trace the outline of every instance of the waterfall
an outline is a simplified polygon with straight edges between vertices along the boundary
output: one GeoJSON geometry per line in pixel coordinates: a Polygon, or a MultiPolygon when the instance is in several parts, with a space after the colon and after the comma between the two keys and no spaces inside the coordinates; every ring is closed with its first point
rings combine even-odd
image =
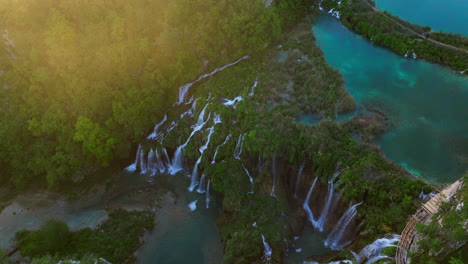
{"type": "Polygon", "coordinates": [[[207,77],[210,77],[218,72],[222,71],[223,70],[240,62],[241,61],[249,58],[249,56],[245,56],[232,63],[226,65],[219,68],[217,68],[210,73],[199,76],[199,78],[192,82],[191,82],[179,87],[179,95],[178,100],[175,105],[177,105],[181,104],[185,102],[186,94],[187,96],[188,91],[192,85],[207,77]]]}
{"type": "Polygon", "coordinates": [[[157,162],[155,157],[155,153],[153,149],[150,149],[150,151],[148,153],[147,168],[150,175],[150,176],[154,176],[156,174],[157,168],[156,170],[157,165],[156,164],[157,162]]]}
{"type": "Polygon", "coordinates": [[[126,168],[125,170],[129,172],[133,172],[136,171],[138,160],[139,162],[139,158],[141,147],[141,145],[139,145],[136,153],[136,157],[134,163],[133,163],[127,167],[126,168]]]}
{"type": "Polygon", "coordinates": [[[172,121],[170,125],[166,130],[166,134],[167,134],[174,129],[177,125],[178,124],[174,121],[172,121]]]}
{"type": "Polygon", "coordinates": [[[145,174],[147,171],[147,167],[144,155],[144,151],[141,147],[139,150],[140,150],[140,155],[139,153],[140,161],[140,172],[141,174],[145,174]]]}
{"type": "Polygon", "coordinates": [[[213,123],[215,124],[222,123],[221,115],[216,113],[215,112],[215,117],[213,119],[213,123]]]}
{"type": "Polygon", "coordinates": [[[192,117],[194,116],[195,110],[197,105],[197,101],[201,98],[197,98],[197,99],[191,101],[192,105],[190,109],[189,109],[185,112],[180,115],[180,119],[184,118],[187,114],[188,115],[192,117]]]}
{"type": "Polygon", "coordinates": [[[165,172],[166,170],[167,165],[169,164],[167,154],[167,152],[165,148],[162,148],[162,152],[164,156],[164,157],[161,156],[158,150],[155,151],[156,164],[155,169],[161,173],[165,172]]]}
{"type": "Polygon", "coordinates": [[[272,164],[272,172],[273,178],[272,189],[270,195],[270,196],[278,198],[277,197],[275,191],[275,187],[277,179],[276,162],[276,154],[274,159],[273,157],[272,164]]]}
{"type": "Polygon", "coordinates": [[[210,129],[209,127],[209,134],[206,142],[205,145],[201,146],[199,149],[200,153],[201,153],[194,166],[191,177],[191,183],[188,189],[189,191],[193,191],[193,190],[198,184],[198,166],[200,163],[202,159],[204,151],[208,148],[208,143],[209,145],[212,134],[214,131],[214,127],[213,125],[210,129]]]}
{"type": "Polygon", "coordinates": [[[232,106],[235,110],[236,106],[236,102],[242,101],[244,99],[240,96],[235,97],[233,100],[225,99],[227,98],[222,99],[226,102],[222,103],[222,104],[226,106],[232,106]]]}
{"type": "Polygon", "coordinates": [[[318,222],[317,229],[321,232],[323,232],[327,217],[331,206],[334,193],[335,185],[334,187],[334,182],[336,178],[339,174],[341,172],[335,172],[331,180],[328,181],[328,193],[326,201],[321,213],[320,218],[319,217],[317,224],[318,222]]]}
{"type": "Polygon", "coordinates": [[[242,162],[242,166],[244,170],[249,178],[249,180],[251,184],[251,191],[248,193],[254,193],[253,188],[254,184],[254,180],[251,176],[249,172],[245,167],[243,163],[242,162]]]}
{"type": "Polygon", "coordinates": [[[365,259],[369,260],[365,263],[371,263],[375,262],[381,258],[386,258],[388,257],[381,254],[381,253],[384,248],[389,247],[393,247],[397,246],[395,244],[399,241],[400,237],[399,235],[394,234],[390,236],[392,237],[386,238],[381,238],[376,240],[371,244],[368,245],[362,249],[359,253],[360,254],[354,254],[356,253],[352,252],[355,257],[357,262],[362,264],[365,259]]]}
{"type": "Polygon", "coordinates": [[[219,148],[227,143],[227,141],[231,139],[232,137],[232,135],[230,134],[227,136],[226,137],[223,143],[217,146],[214,154],[213,159],[211,163],[212,164],[214,164],[216,162],[216,158],[218,151],[219,148]]]}
{"type": "Polygon", "coordinates": [[[258,75],[255,80],[253,85],[252,85],[250,93],[248,95],[249,97],[253,96],[255,91],[254,90],[256,87],[258,83],[258,75]]]}
{"type": "Polygon", "coordinates": [[[190,140],[196,132],[202,129],[206,122],[204,118],[205,111],[208,105],[207,103],[200,113],[198,117],[197,123],[193,126],[193,130],[188,138],[185,143],[179,146],[174,154],[174,157],[170,166],[169,167],[169,172],[173,175],[182,170],[183,170],[182,165],[182,158],[183,151],[186,146],[189,142],[190,140]]]}
{"type": "Polygon", "coordinates": [[[297,200],[297,194],[299,187],[300,180],[302,176],[304,167],[305,165],[305,160],[304,158],[299,169],[298,174],[296,180],[294,191],[294,196],[297,200]]]}
{"type": "Polygon", "coordinates": [[[307,215],[308,219],[315,228],[317,226],[317,222],[314,217],[313,213],[309,205],[310,198],[313,191],[315,187],[318,177],[316,177],[311,185],[311,186],[308,192],[305,200],[303,204],[303,208],[305,211],[307,215]]]}
{"type": "Polygon", "coordinates": [[[199,185],[198,184],[197,192],[200,193],[204,193],[206,192],[206,188],[205,181],[206,175],[204,174],[202,174],[199,185]]]}
{"type": "Polygon", "coordinates": [[[210,181],[209,179],[207,184],[206,191],[206,196],[205,198],[206,208],[209,208],[210,198],[210,181]]]}
{"type": "Polygon", "coordinates": [[[240,155],[242,154],[242,150],[243,146],[242,147],[243,141],[243,139],[245,135],[245,133],[240,135],[239,135],[235,149],[234,153],[234,157],[239,160],[240,160],[240,155]]]}
{"type": "Polygon", "coordinates": [[[200,113],[197,120],[197,124],[196,125],[198,126],[205,123],[204,118],[205,113],[206,109],[209,104],[210,103],[207,103],[200,113]]]}
{"type": "Polygon", "coordinates": [[[261,234],[262,240],[264,247],[264,251],[263,260],[268,261],[270,261],[272,256],[272,250],[269,244],[267,243],[263,234],[261,234]]]}
{"type": "Polygon", "coordinates": [[[343,215],[333,229],[331,233],[330,233],[325,241],[325,246],[326,246],[334,250],[341,250],[346,246],[352,241],[343,241],[343,235],[348,226],[355,217],[357,213],[356,207],[362,204],[361,202],[354,205],[349,207],[349,208],[343,215]]]}
{"type": "Polygon", "coordinates": [[[158,131],[158,130],[163,123],[167,120],[167,115],[164,115],[164,117],[162,121],[155,125],[155,126],[152,133],[146,138],[149,139],[154,139],[158,137],[159,136],[158,131]]]}

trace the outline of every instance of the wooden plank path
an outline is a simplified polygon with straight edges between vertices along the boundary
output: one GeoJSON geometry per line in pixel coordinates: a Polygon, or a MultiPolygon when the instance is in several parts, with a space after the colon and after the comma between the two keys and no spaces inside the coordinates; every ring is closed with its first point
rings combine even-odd
{"type": "Polygon", "coordinates": [[[407,257],[407,253],[412,243],[416,233],[416,225],[419,223],[423,223],[433,215],[438,209],[441,203],[448,200],[449,198],[453,196],[463,183],[460,179],[454,183],[444,189],[421,206],[421,208],[411,218],[403,230],[398,245],[395,259],[397,264],[405,264],[409,263],[407,257]]]}

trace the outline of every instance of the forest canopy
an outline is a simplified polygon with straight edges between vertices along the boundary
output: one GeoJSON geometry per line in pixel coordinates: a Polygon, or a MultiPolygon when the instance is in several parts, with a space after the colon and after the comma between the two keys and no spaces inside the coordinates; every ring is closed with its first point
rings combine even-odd
{"type": "Polygon", "coordinates": [[[266,9],[263,1],[241,0],[237,1],[217,0],[177,0],[173,1],[151,0],[129,1],[125,0],[99,1],[77,0],[70,1],[60,0],[0,1],[0,28],[3,39],[0,48],[1,87],[0,94],[0,182],[12,182],[18,187],[25,187],[31,182],[53,188],[62,183],[81,181],[112,162],[128,158],[132,147],[163,115],[166,109],[175,101],[178,86],[195,78],[200,74],[238,57],[260,51],[280,34],[281,30],[294,16],[286,14],[291,10],[297,10],[305,3],[296,0],[280,1],[275,5],[266,9]]]}

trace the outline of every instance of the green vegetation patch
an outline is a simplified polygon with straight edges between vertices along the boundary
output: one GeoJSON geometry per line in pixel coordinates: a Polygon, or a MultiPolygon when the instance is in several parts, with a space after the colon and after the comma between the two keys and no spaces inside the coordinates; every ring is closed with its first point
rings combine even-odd
{"type": "Polygon", "coordinates": [[[133,263],[135,260],[133,254],[141,244],[141,238],[146,230],[151,230],[154,226],[154,213],[147,211],[126,211],[121,209],[117,209],[110,212],[108,220],[93,230],[86,228],[72,233],[66,224],[57,220],[48,220],[39,230],[35,231],[22,230],[16,233],[17,246],[23,255],[33,258],[39,258],[48,255],[63,258],[80,259],[90,254],[101,257],[113,263],[133,263]]]}

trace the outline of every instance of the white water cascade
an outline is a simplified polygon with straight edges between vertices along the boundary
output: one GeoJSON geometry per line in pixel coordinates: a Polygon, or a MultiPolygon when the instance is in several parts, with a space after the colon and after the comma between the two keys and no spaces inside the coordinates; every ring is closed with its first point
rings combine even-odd
{"type": "Polygon", "coordinates": [[[234,152],[234,157],[239,160],[240,160],[240,156],[242,153],[242,149],[243,139],[245,135],[245,133],[243,134],[241,134],[238,138],[236,146],[234,152]]]}
{"type": "Polygon", "coordinates": [[[341,250],[348,245],[352,241],[343,241],[343,236],[348,227],[351,222],[355,217],[357,215],[357,211],[356,207],[362,204],[361,202],[354,205],[350,206],[340,219],[333,229],[331,233],[330,233],[325,241],[325,246],[326,246],[334,250],[341,250]]]}
{"type": "Polygon", "coordinates": [[[133,163],[127,167],[126,168],[125,170],[129,172],[133,172],[136,171],[138,162],[140,160],[141,148],[141,143],[138,147],[136,154],[136,157],[134,163],[133,163]]]}
{"type": "Polygon", "coordinates": [[[303,171],[305,164],[305,159],[303,159],[303,160],[298,171],[298,175],[297,176],[295,185],[294,190],[294,198],[298,199],[297,193],[299,188],[299,184],[303,173],[303,171]]]}
{"type": "Polygon", "coordinates": [[[210,181],[209,179],[207,184],[206,191],[206,195],[205,200],[207,210],[209,208],[210,198],[210,181]]]}
{"type": "Polygon", "coordinates": [[[272,172],[273,178],[272,187],[271,191],[270,196],[277,198],[275,191],[275,187],[277,180],[276,162],[276,156],[272,161],[272,172]]]}
{"type": "Polygon", "coordinates": [[[254,193],[253,189],[254,185],[254,180],[251,176],[249,172],[245,167],[243,163],[242,162],[242,166],[244,170],[249,178],[249,180],[251,184],[251,191],[249,192],[250,194],[254,193]]]}
{"type": "Polygon", "coordinates": [[[140,173],[142,174],[146,174],[147,170],[147,164],[145,159],[145,155],[143,154],[145,154],[142,148],[140,148],[140,173]]]}
{"type": "Polygon", "coordinates": [[[206,188],[205,181],[206,175],[204,174],[202,174],[200,181],[200,183],[198,185],[197,192],[200,193],[204,193],[206,192],[206,188]]]}
{"type": "Polygon", "coordinates": [[[214,164],[216,162],[216,158],[219,148],[225,145],[229,139],[230,140],[232,137],[232,135],[230,134],[227,136],[226,137],[223,143],[217,146],[212,160],[211,164],[214,164]]]}
{"type": "Polygon", "coordinates": [[[388,256],[382,255],[382,250],[387,247],[396,247],[396,243],[400,240],[400,236],[393,233],[390,237],[386,238],[381,238],[376,240],[371,244],[370,244],[365,247],[357,254],[351,251],[355,258],[358,263],[364,263],[364,261],[367,260],[365,263],[370,264],[384,258],[391,258],[388,256]]]}
{"type": "Polygon", "coordinates": [[[205,111],[208,105],[207,103],[200,113],[198,117],[197,123],[193,126],[193,130],[190,135],[189,137],[184,144],[180,145],[176,150],[174,154],[174,157],[168,169],[170,174],[174,175],[175,174],[180,171],[183,170],[182,163],[183,162],[182,158],[183,151],[186,146],[189,142],[190,140],[196,132],[201,130],[206,123],[204,119],[205,111]]]}
{"type": "Polygon", "coordinates": [[[210,77],[218,72],[222,71],[225,69],[238,63],[241,61],[249,58],[249,56],[245,56],[232,63],[226,65],[219,68],[217,68],[210,73],[199,76],[199,78],[192,82],[191,82],[179,87],[179,93],[178,102],[175,103],[178,105],[184,103],[186,99],[187,94],[191,86],[196,83],[205,78],[210,77]]]}
{"type": "Polygon", "coordinates": [[[221,104],[223,104],[225,106],[230,106],[234,108],[235,109],[236,109],[236,105],[234,105],[238,102],[243,100],[244,99],[240,96],[239,96],[235,97],[235,98],[231,100],[224,98],[225,102],[221,104]]]}
{"type": "Polygon", "coordinates": [[[267,243],[263,234],[261,234],[262,240],[264,246],[264,250],[263,259],[265,261],[270,261],[272,256],[272,249],[268,243],[267,243]]]}
{"type": "Polygon", "coordinates": [[[305,200],[303,204],[303,208],[305,211],[307,215],[308,219],[315,228],[317,226],[317,222],[314,217],[313,213],[309,205],[310,198],[313,191],[315,187],[318,177],[316,177],[311,185],[311,186],[308,192],[305,200]]]}
{"type": "Polygon", "coordinates": [[[180,119],[181,119],[188,115],[192,117],[194,116],[195,110],[197,105],[197,101],[201,98],[198,98],[194,100],[191,103],[192,105],[190,109],[189,109],[185,112],[180,115],[180,119]]]}
{"type": "Polygon", "coordinates": [[[253,85],[252,85],[250,93],[247,95],[250,97],[252,97],[254,94],[256,86],[257,88],[258,80],[258,75],[255,80],[253,85]]]}
{"type": "Polygon", "coordinates": [[[317,222],[317,227],[316,227],[320,232],[324,232],[324,227],[331,207],[335,189],[334,182],[336,178],[340,173],[341,172],[335,172],[331,180],[328,181],[328,194],[326,200],[326,201],[322,210],[320,217],[317,222]]]}
{"type": "Polygon", "coordinates": [[[153,149],[150,149],[149,153],[148,151],[148,155],[147,160],[148,158],[147,165],[147,169],[150,175],[150,176],[154,176],[157,170],[156,168],[157,166],[157,161],[155,157],[155,153],[153,149]]]}
{"type": "Polygon", "coordinates": [[[200,153],[201,153],[194,166],[191,177],[191,183],[188,189],[191,193],[193,191],[196,186],[197,188],[198,182],[198,166],[200,163],[202,159],[204,151],[207,149],[210,142],[211,137],[214,131],[214,126],[213,126],[209,128],[209,132],[207,140],[205,144],[199,148],[200,153]]]}
{"type": "Polygon", "coordinates": [[[152,133],[146,138],[148,139],[156,139],[160,134],[159,135],[158,130],[161,126],[167,119],[167,115],[164,115],[164,117],[162,121],[155,125],[155,126],[152,133]]]}

